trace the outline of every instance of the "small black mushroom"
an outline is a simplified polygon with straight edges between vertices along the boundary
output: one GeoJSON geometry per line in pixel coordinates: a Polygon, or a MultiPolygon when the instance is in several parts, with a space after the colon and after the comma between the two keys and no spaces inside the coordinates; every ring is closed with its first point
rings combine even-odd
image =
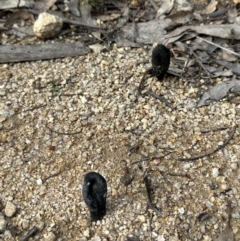
{"type": "Polygon", "coordinates": [[[171,52],[170,51],[168,48],[161,44],[159,44],[153,49],[152,54],[152,68],[149,72],[151,76],[155,76],[160,80],[162,80],[169,67],[170,63],[171,52]]]}
{"type": "Polygon", "coordinates": [[[94,172],[89,172],[89,173],[85,175],[82,191],[83,198],[90,212],[91,216],[91,220],[94,221],[100,220],[105,216],[106,212],[106,205],[107,189],[107,185],[106,181],[104,177],[98,173],[94,172]]]}

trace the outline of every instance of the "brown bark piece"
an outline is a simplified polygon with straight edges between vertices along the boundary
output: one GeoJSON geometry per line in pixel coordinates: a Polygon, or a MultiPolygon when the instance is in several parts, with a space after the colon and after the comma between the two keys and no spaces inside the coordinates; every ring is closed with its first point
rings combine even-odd
{"type": "Polygon", "coordinates": [[[32,45],[28,45],[20,46],[16,45],[0,46],[0,63],[15,62],[29,61],[40,60],[53,59],[58,58],[78,56],[87,54],[90,50],[89,48],[85,46],[81,43],[55,43],[53,44],[46,44],[32,45]]]}

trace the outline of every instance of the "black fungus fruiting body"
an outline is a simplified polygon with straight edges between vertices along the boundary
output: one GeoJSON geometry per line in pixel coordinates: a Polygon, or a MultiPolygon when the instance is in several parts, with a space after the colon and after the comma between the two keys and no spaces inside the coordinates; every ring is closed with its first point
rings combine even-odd
{"type": "Polygon", "coordinates": [[[91,220],[94,221],[101,220],[104,216],[106,213],[106,205],[107,189],[107,185],[106,181],[104,177],[98,173],[94,172],[89,172],[89,173],[85,175],[83,187],[82,192],[83,198],[90,212],[91,216],[91,220]]]}
{"type": "Polygon", "coordinates": [[[169,67],[170,63],[170,58],[171,54],[170,50],[166,47],[163,45],[159,44],[153,49],[152,54],[152,68],[150,71],[151,76],[155,76],[160,80],[162,80],[169,67]]]}

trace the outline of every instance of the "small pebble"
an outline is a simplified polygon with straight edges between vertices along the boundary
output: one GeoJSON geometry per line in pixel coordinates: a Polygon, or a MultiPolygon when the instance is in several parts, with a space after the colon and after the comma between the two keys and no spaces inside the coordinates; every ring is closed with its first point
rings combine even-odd
{"type": "Polygon", "coordinates": [[[42,185],[42,180],[41,179],[37,179],[37,185],[42,185]]]}
{"type": "Polygon", "coordinates": [[[88,228],[87,228],[83,231],[83,235],[86,237],[89,237],[90,236],[90,232],[88,228]]]}
{"type": "Polygon", "coordinates": [[[183,207],[182,207],[178,209],[178,211],[180,214],[184,214],[185,211],[183,207]]]}
{"type": "Polygon", "coordinates": [[[138,218],[143,224],[146,220],[145,216],[143,215],[139,215],[138,218]]]}
{"type": "Polygon", "coordinates": [[[48,233],[44,235],[44,241],[55,241],[57,239],[56,235],[52,232],[48,232],[48,233]]]}
{"type": "Polygon", "coordinates": [[[16,207],[12,202],[8,201],[5,208],[5,215],[8,217],[12,217],[16,212],[17,208],[16,207]]]}
{"type": "Polygon", "coordinates": [[[165,241],[166,240],[163,235],[159,235],[157,239],[157,241],[165,241]]]}
{"type": "Polygon", "coordinates": [[[99,237],[95,237],[90,240],[92,241],[101,241],[101,238],[99,237]]]}
{"type": "Polygon", "coordinates": [[[180,184],[182,183],[176,182],[178,183],[174,183],[174,185],[173,185],[176,189],[180,189],[182,185],[180,184]]]}
{"type": "Polygon", "coordinates": [[[212,171],[212,176],[215,178],[219,176],[219,169],[217,168],[213,168],[212,171]]]}

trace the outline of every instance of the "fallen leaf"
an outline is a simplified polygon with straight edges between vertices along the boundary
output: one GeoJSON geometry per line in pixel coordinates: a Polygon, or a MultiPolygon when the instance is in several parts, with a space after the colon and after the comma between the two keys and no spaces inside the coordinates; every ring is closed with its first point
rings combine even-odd
{"type": "Polygon", "coordinates": [[[16,36],[17,36],[22,39],[25,37],[35,36],[33,29],[33,25],[29,25],[31,26],[19,26],[16,28],[12,27],[8,32],[8,33],[12,33],[16,36]]]}
{"type": "MultiPolygon", "coordinates": [[[[218,59],[226,60],[228,62],[234,62],[238,60],[238,58],[235,54],[234,56],[231,52],[225,51],[224,49],[220,49],[222,50],[219,52],[219,56],[220,58],[218,59]]],[[[228,47],[227,49],[232,50],[230,51],[234,52],[234,49],[232,49],[228,47]]]]}
{"type": "Polygon", "coordinates": [[[236,21],[236,17],[237,19],[238,12],[236,8],[236,6],[233,7],[228,9],[227,15],[228,19],[228,22],[231,23],[235,23],[236,21]]]}
{"type": "Polygon", "coordinates": [[[19,1],[13,0],[1,0],[0,9],[7,9],[21,7],[28,7],[30,8],[34,6],[34,1],[32,0],[23,0],[19,1]]]}
{"type": "Polygon", "coordinates": [[[12,13],[7,19],[5,25],[5,27],[10,27],[16,23],[20,20],[22,19],[23,20],[30,20],[34,21],[34,19],[33,15],[26,10],[25,9],[21,9],[17,11],[12,13]]]}
{"type": "Polygon", "coordinates": [[[233,72],[234,74],[239,75],[240,75],[240,66],[239,62],[230,63],[223,60],[215,59],[213,59],[211,60],[218,64],[227,68],[233,72]]]}
{"type": "Polygon", "coordinates": [[[95,21],[92,19],[91,14],[91,10],[92,8],[88,1],[89,0],[85,0],[83,4],[80,5],[81,18],[85,23],[90,24],[95,24],[95,21]]]}
{"type": "Polygon", "coordinates": [[[41,12],[45,12],[51,8],[56,2],[58,0],[35,0],[35,3],[37,7],[41,12]]]}
{"type": "Polygon", "coordinates": [[[188,2],[190,1],[184,0],[175,0],[175,4],[177,11],[192,11],[193,9],[190,3],[188,2]]]}
{"type": "Polygon", "coordinates": [[[201,34],[217,37],[225,39],[231,39],[240,40],[240,25],[238,24],[231,24],[219,25],[215,24],[217,25],[208,25],[192,26],[194,25],[180,27],[166,35],[165,38],[168,39],[168,43],[171,43],[176,41],[181,38],[184,34],[188,34],[188,32],[193,31],[196,33],[201,34]]]}
{"type": "Polygon", "coordinates": [[[158,20],[162,15],[169,13],[172,9],[174,5],[174,0],[163,0],[161,5],[157,13],[157,16],[158,20]]]}
{"type": "Polygon", "coordinates": [[[233,81],[228,81],[222,82],[211,88],[206,91],[202,96],[200,100],[197,105],[197,107],[205,106],[210,104],[215,101],[217,101],[223,98],[230,92],[236,92],[240,91],[240,81],[238,80],[231,80],[233,81]]]}
{"type": "Polygon", "coordinates": [[[68,7],[71,13],[74,15],[79,17],[80,16],[80,12],[78,8],[79,4],[79,0],[72,0],[68,3],[68,7]]]}
{"type": "Polygon", "coordinates": [[[174,23],[179,24],[185,24],[189,22],[193,17],[193,11],[180,11],[176,12],[176,13],[169,16],[169,20],[170,18],[174,23]]]}
{"type": "Polygon", "coordinates": [[[147,22],[139,23],[135,24],[133,23],[129,23],[120,30],[122,31],[114,31],[111,37],[110,41],[114,41],[116,42],[118,47],[123,46],[141,47],[140,46],[139,44],[151,44],[156,43],[163,42],[165,37],[166,31],[165,29],[169,27],[172,23],[173,22],[169,19],[163,19],[161,20],[154,20],[147,22]]]}
{"type": "Polygon", "coordinates": [[[99,54],[105,50],[107,50],[106,46],[102,45],[98,43],[97,44],[91,45],[89,45],[89,47],[92,51],[93,49],[93,52],[99,54]]]}
{"type": "Polygon", "coordinates": [[[215,11],[218,3],[216,0],[211,0],[211,2],[207,5],[205,9],[200,12],[202,14],[209,14],[215,11]]]}

